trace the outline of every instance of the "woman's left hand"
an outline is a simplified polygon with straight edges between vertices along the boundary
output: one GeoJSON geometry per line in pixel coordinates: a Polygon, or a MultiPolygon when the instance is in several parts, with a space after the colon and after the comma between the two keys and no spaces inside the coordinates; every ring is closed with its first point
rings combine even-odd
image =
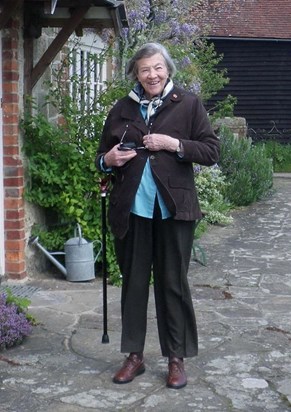
{"type": "Polygon", "coordinates": [[[151,151],[157,151],[164,150],[172,152],[176,152],[179,145],[179,140],[168,135],[155,133],[150,134],[146,135],[143,138],[143,143],[146,148],[151,151]]]}

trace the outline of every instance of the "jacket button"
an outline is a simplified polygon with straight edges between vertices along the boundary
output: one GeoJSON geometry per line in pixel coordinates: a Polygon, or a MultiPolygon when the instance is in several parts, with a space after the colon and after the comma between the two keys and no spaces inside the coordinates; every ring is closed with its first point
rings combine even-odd
{"type": "Polygon", "coordinates": [[[151,155],[150,158],[152,160],[156,159],[155,158],[155,155],[151,155]]]}

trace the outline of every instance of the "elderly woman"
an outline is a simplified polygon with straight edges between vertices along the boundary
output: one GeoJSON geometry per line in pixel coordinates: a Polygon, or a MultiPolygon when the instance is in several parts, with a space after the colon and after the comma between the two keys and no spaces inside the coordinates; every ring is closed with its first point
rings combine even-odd
{"type": "Polygon", "coordinates": [[[175,86],[172,81],[176,68],[165,47],[156,43],[148,43],[141,47],[127,64],[127,75],[137,83],[128,95],[117,102],[110,112],[105,124],[96,158],[96,165],[102,172],[113,173],[113,188],[110,195],[108,217],[111,230],[115,238],[115,250],[123,281],[121,299],[122,332],[121,341],[121,352],[130,354],[113,377],[113,382],[121,384],[128,383],[145,371],[144,350],[147,322],[147,310],[151,272],[153,276],[158,331],[162,356],[167,357],[169,370],[166,383],[167,387],[176,389],[184,387],[187,383],[183,359],[197,355],[198,343],[196,321],[187,276],[192,247],[195,220],[202,218],[195,189],[192,162],[209,166],[215,164],[219,157],[219,142],[211,127],[205,109],[197,96],[175,86]]]}

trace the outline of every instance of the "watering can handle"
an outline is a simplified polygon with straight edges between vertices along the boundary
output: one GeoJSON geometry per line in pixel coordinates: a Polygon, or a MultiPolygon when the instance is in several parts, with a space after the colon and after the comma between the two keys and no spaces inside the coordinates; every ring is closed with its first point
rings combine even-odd
{"type": "Polygon", "coordinates": [[[77,233],[76,235],[76,229],[78,230],[79,242],[80,245],[81,243],[82,236],[80,224],[78,223],[77,222],[74,232],[76,238],[77,236],[76,237],[77,233]]]}
{"type": "Polygon", "coordinates": [[[96,262],[98,257],[99,257],[100,253],[101,253],[102,249],[103,246],[101,241],[99,240],[94,240],[93,243],[94,245],[95,241],[96,243],[97,241],[100,246],[98,251],[94,259],[94,262],[96,262]]]}

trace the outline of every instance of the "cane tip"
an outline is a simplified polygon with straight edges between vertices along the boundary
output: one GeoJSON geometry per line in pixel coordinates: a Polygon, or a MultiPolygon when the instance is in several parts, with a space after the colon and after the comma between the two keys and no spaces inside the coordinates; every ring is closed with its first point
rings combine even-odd
{"type": "Polygon", "coordinates": [[[109,336],[106,334],[105,333],[102,337],[102,342],[103,344],[108,343],[109,343],[109,336]]]}

